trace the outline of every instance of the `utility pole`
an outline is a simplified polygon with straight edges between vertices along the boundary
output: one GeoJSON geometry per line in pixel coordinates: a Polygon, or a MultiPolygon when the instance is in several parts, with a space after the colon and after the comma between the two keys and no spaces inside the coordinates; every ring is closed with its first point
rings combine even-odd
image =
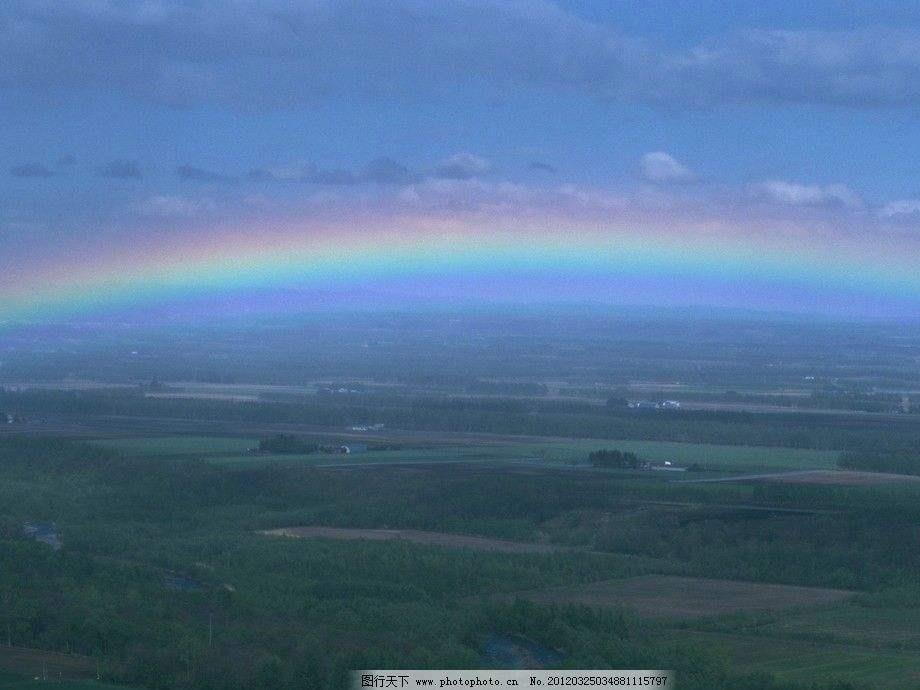
{"type": "Polygon", "coordinates": [[[208,636],[208,645],[209,649],[212,645],[213,635],[213,613],[209,613],[208,636]]]}

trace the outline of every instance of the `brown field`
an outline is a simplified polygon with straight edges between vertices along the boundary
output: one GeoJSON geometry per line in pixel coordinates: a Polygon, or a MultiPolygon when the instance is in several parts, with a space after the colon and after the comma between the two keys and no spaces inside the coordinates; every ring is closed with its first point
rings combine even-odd
{"type": "Polygon", "coordinates": [[[920,476],[847,470],[803,470],[794,471],[741,475],[708,479],[701,479],[683,480],[678,483],[714,483],[763,482],[830,485],[855,486],[869,486],[892,483],[920,481],[920,476]]]}
{"type": "Polygon", "coordinates": [[[263,531],[262,534],[298,538],[322,538],[344,540],[403,541],[421,544],[486,551],[512,553],[548,553],[566,550],[565,547],[548,544],[513,541],[435,532],[412,530],[362,529],[310,526],[283,528],[263,531]]]}
{"type": "Polygon", "coordinates": [[[29,648],[15,647],[0,647],[0,670],[25,675],[31,677],[44,677],[50,680],[65,679],[71,680],[96,678],[95,665],[91,658],[78,655],[72,655],[29,648]]]}
{"type": "Polygon", "coordinates": [[[803,483],[833,485],[874,485],[908,481],[911,482],[920,481],[919,476],[844,470],[817,470],[801,473],[790,473],[786,475],[778,475],[769,481],[788,483],[803,483]]]}
{"type": "Polygon", "coordinates": [[[517,593],[513,597],[526,599],[537,603],[555,604],[572,603],[603,607],[622,607],[631,609],[641,616],[652,618],[695,618],[743,612],[771,611],[831,603],[851,597],[850,591],[698,578],[652,575],[604,581],[569,587],[560,587],[517,593]]]}

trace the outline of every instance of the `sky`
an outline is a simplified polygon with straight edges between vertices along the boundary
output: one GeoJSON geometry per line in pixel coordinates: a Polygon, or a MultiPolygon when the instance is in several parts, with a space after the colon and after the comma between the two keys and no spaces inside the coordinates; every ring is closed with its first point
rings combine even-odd
{"type": "Polygon", "coordinates": [[[140,0],[6,0],[0,14],[0,320],[57,318],[192,303],[238,309],[242,303],[283,309],[354,302],[400,307],[425,300],[445,304],[509,301],[553,301],[705,305],[867,315],[915,316],[920,302],[920,279],[913,268],[920,244],[920,15],[918,3],[629,0],[299,0],[140,0]]]}

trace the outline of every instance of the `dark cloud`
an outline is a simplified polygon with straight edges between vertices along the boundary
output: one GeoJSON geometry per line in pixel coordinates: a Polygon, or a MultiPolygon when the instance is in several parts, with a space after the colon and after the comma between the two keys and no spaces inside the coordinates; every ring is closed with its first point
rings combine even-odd
{"type": "Polygon", "coordinates": [[[364,169],[361,175],[363,181],[387,185],[396,185],[409,184],[418,180],[418,176],[410,171],[408,168],[392,159],[384,157],[371,161],[364,169]]]}
{"type": "Polygon", "coordinates": [[[298,163],[286,166],[252,169],[248,176],[250,180],[266,182],[294,182],[338,186],[365,184],[398,185],[410,184],[419,180],[420,176],[398,162],[388,157],[382,157],[373,160],[357,173],[346,169],[324,169],[308,163],[298,163]]]}
{"type": "Polygon", "coordinates": [[[547,163],[539,161],[531,161],[528,165],[528,169],[533,170],[542,171],[550,173],[556,173],[557,169],[553,166],[547,163]]]}
{"type": "Polygon", "coordinates": [[[441,162],[435,169],[434,176],[445,179],[466,180],[483,175],[491,170],[491,165],[487,160],[469,153],[458,153],[441,162]]]}
{"type": "Polygon", "coordinates": [[[266,182],[292,182],[328,185],[354,185],[362,181],[360,177],[351,171],[343,169],[323,169],[311,164],[301,163],[273,168],[259,168],[251,170],[248,176],[250,180],[266,182]]]}
{"type": "Polygon", "coordinates": [[[171,195],[155,195],[144,200],[134,206],[134,210],[145,216],[164,218],[186,218],[214,212],[219,208],[213,200],[206,198],[193,198],[171,195]]]}
{"type": "Polygon", "coordinates": [[[324,170],[316,169],[311,172],[305,181],[316,184],[335,185],[352,185],[360,182],[359,178],[351,171],[340,169],[324,170]]]}
{"type": "Polygon", "coordinates": [[[129,160],[119,160],[112,161],[100,169],[99,174],[104,177],[123,179],[140,179],[142,175],[137,162],[129,160]]]}
{"type": "Polygon", "coordinates": [[[10,169],[10,174],[15,177],[26,178],[45,178],[53,176],[54,173],[47,167],[40,163],[27,163],[14,166],[10,169]]]}
{"type": "Polygon", "coordinates": [[[692,47],[674,49],[624,34],[614,27],[581,18],[545,0],[390,0],[381,3],[352,0],[302,3],[280,0],[234,2],[163,0],[153,3],[7,0],[0,7],[0,88],[17,87],[39,95],[51,91],[98,90],[169,104],[216,103],[246,109],[273,108],[307,104],[338,95],[378,98],[444,95],[469,86],[495,96],[515,89],[539,89],[603,99],[683,105],[767,102],[855,106],[920,106],[920,30],[904,28],[877,28],[840,31],[760,30],[713,36],[692,47]]]}
{"type": "Polygon", "coordinates": [[[259,182],[277,181],[277,179],[270,171],[263,168],[256,168],[251,170],[250,170],[247,177],[252,181],[259,182]]]}
{"type": "Polygon", "coordinates": [[[234,182],[235,178],[225,175],[190,165],[181,165],[176,170],[177,176],[182,180],[212,183],[225,183],[234,182]]]}
{"type": "Polygon", "coordinates": [[[56,164],[60,167],[70,167],[76,164],[76,157],[70,154],[66,154],[59,157],[56,164]]]}

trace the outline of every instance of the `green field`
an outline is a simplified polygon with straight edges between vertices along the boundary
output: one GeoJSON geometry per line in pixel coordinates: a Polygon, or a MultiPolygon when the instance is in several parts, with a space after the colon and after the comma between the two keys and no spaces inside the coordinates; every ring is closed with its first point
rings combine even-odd
{"type": "Polygon", "coordinates": [[[300,455],[260,454],[224,454],[211,458],[212,462],[227,463],[278,461],[317,464],[394,462],[483,461],[530,461],[575,464],[585,463],[589,452],[603,448],[615,448],[635,453],[642,458],[655,462],[671,461],[676,465],[698,464],[710,470],[725,471],[832,469],[836,467],[838,452],[802,449],[734,446],[646,441],[603,441],[588,440],[560,443],[526,443],[491,446],[452,446],[376,451],[347,456],[334,456],[318,454],[300,455]]]}
{"type": "Polygon", "coordinates": [[[854,602],[822,610],[785,617],[762,627],[764,631],[772,634],[794,636],[812,636],[843,643],[904,648],[920,650],[920,608],[913,606],[870,607],[854,602]]]}
{"type": "Polygon", "coordinates": [[[186,436],[152,436],[97,440],[95,444],[135,457],[161,457],[200,456],[219,464],[279,462],[317,464],[393,462],[492,461],[496,460],[554,462],[569,464],[580,464],[586,461],[589,452],[603,448],[616,448],[635,453],[642,458],[655,462],[671,461],[676,465],[698,464],[710,470],[737,471],[803,469],[833,469],[839,453],[833,451],[772,447],[740,446],[653,441],[617,440],[575,440],[563,442],[531,443],[512,443],[500,445],[441,446],[406,448],[395,450],[374,450],[345,457],[318,453],[301,455],[277,454],[253,454],[247,451],[257,445],[259,440],[251,438],[186,436]]]}
{"type": "Polygon", "coordinates": [[[903,689],[920,687],[920,608],[910,602],[906,605],[871,606],[857,598],[833,604],[800,609],[781,615],[776,613],[759,617],[748,617],[733,621],[727,619],[714,625],[725,629],[715,633],[691,622],[686,629],[667,633],[677,639],[692,640],[723,653],[734,667],[752,672],[769,673],[780,679],[802,683],[817,683],[832,675],[871,687],[903,689]]]}
{"type": "Polygon", "coordinates": [[[4,671],[0,671],[0,690],[27,690],[42,689],[67,690],[114,690],[118,688],[125,690],[131,690],[127,686],[102,683],[90,680],[61,680],[53,677],[50,673],[47,680],[43,680],[33,677],[4,671]]]}
{"type": "Polygon", "coordinates": [[[10,676],[0,676],[0,690],[127,690],[131,689],[124,685],[112,685],[108,683],[98,683],[92,680],[37,680],[33,678],[29,678],[10,676]]]}
{"type": "Polygon", "coordinates": [[[397,450],[372,450],[351,455],[338,455],[321,453],[301,454],[252,453],[231,455],[227,454],[209,458],[210,462],[221,464],[260,464],[268,462],[275,462],[317,465],[332,465],[342,463],[369,463],[417,462],[421,463],[463,461],[480,461],[523,458],[523,454],[512,447],[500,449],[470,446],[463,447],[445,446],[429,448],[409,448],[397,450]]]}
{"type": "Polygon", "coordinates": [[[873,688],[900,690],[916,689],[920,683],[920,655],[915,652],[880,649],[868,646],[828,644],[824,642],[741,634],[700,632],[683,630],[673,633],[673,639],[688,643],[695,643],[725,657],[736,670],[751,673],[769,673],[779,679],[805,684],[824,682],[829,678],[845,678],[850,682],[873,688]]]}
{"type": "Polygon", "coordinates": [[[775,447],[742,446],[635,440],[593,440],[575,440],[561,444],[540,444],[515,446],[522,455],[566,462],[583,462],[589,452],[603,448],[614,448],[635,453],[642,458],[656,462],[671,461],[679,465],[698,463],[712,469],[747,471],[753,469],[829,469],[835,467],[838,455],[837,451],[829,451],[775,447]]]}
{"type": "Polygon", "coordinates": [[[150,436],[148,437],[135,437],[95,440],[92,444],[118,451],[129,457],[152,456],[183,456],[188,455],[243,454],[250,448],[258,445],[258,441],[252,438],[193,436],[150,436]]]}

